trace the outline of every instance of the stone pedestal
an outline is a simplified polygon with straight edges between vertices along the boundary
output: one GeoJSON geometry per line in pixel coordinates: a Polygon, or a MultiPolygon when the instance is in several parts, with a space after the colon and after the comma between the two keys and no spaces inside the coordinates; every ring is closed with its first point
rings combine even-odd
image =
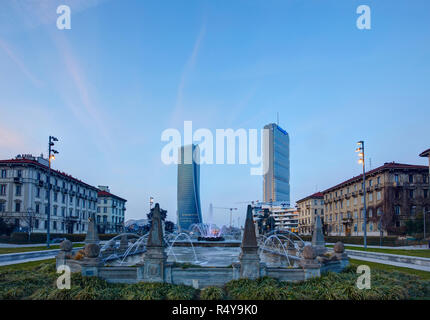
{"type": "Polygon", "coordinates": [[[127,235],[122,235],[120,239],[120,244],[119,249],[121,253],[126,251],[128,247],[128,239],[127,235]]]}
{"type": "Polygon", "coordinates": [[[163,237],[163,232],[161,215],[160,210],[158,202],[152,210],[152,223],[148,238],[147,246],[147,250],[144,256],[143,267],[143,277],[144,281],[151,282],[165,282],[165,270],[167,258],[165,251],[165,245],[163,237]]]}
{"type": "Polygon", "coordinates": [[[82,269],[81,273],[85,276],[98,276],[98,268],[102,266],[104,264],[103,263],[99,255],[100,255],[100,247],[98,244],[94,243],[90,243],[85,245],[84,250],[85,256],[82,261],[81,263],[82,269]]]}
{"type": "Polygon", "coordinates": [[[345,251],[344,246],[342,242],[337,242],[334,246],[334,254],[335,258],[339,261],[340,265],[341,268],[343,269],[349,265],[349,258],[346,252],[345,251]]]}
{"type": "Polygon", "coordinates": [[[67,265],[67,260],[70,260],[72,257],[72,251],[73,247],[72,242],[68,240],[65,240],[60,243],[60,250],[56,257],[56,268],[59,269],[57,268],[61,265],[67,265]]]}
{"type": "Polygon", "coordinates": [[[304,279],[306,280],[313,277],[319,277],[321,274],[321,264],[318,262],[315,248],[309,245],[304,247],[303,252],[303,259],[299,261],[299,266],[303,268],[304,272],[304,279]]]}
{"type": "Polygon", "coordinates": [[[90,216],[88,220],[89,220],[88,229],[85,240],[83,241],[87,244],[93,243],[95,244],[99,244],[100,240],[98,235],[97,228],[95,221],[95,214],[94,214],[90,216]]]}

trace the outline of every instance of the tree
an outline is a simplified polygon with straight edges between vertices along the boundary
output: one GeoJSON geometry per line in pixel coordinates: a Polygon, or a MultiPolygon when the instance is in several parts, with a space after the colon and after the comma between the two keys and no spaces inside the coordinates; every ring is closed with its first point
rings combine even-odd
{"type": "Polygon", "coordinates": [[[9,236],[12,232],[15,226],[13,225],[15,224],[7,223],[1,216],[0,219],[0,235],[4,235],[4,234],[9,236]]]}

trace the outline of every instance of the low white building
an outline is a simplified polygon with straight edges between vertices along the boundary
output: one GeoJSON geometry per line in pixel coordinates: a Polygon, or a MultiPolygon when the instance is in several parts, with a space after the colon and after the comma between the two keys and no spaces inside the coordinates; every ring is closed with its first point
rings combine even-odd
{"type": "Polygon", "coordinates": [[[48,182],[48,160],[42,156],[37,157],[30,155],[19,155],[14,159],[0,160],[0,216],[8,223],[13,223],[16,231],[28,231],[28,227],[33,232],[46,233],[48,224],[47,218],[48,208],[48,191],[50,188],[50,233],[86,233],[88,226],[88,217],[96,212],[98,189],[63,172],[51,169],[51,178],[48,182]]]}
{"type": "Polygon", "coordinates": [[[257,202],[252,205],[254,222],[257,223],[264,217],[265,213],[269,213],[267,214],[274,219],[275,226],[275,230],[282,231],[298,232],[299,218],[298,212],[296,208],[289,208],[286,204],[278,203],[269,203],[257,202]]]}
{"type": "Polygon", "coordinates": [[[99,190],[98,193],[97,212],[97,216],[96,221],[99,233],[116,233],[123,232],[124,228],[125,210],[126,212],[125,204],[127,200],[124,199],[111,193],[108,186],[98,186],[99,190]]]}

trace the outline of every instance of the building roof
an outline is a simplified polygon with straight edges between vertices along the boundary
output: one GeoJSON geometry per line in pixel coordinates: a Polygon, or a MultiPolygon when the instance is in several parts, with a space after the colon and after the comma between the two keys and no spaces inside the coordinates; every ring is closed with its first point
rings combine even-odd
{"type": "MultiPolygon", "coordinates": [[[[417,165],[403,164],[392,162],[388,162],[390,163],[385,163],[381,166],[374,169],[366,172],[366,176],[371,175],[382,172],[387,170],[391,170],[395,169],[399,170],[418,169],[423,169],[428,170],[429,166],[417,165]]],[[[363,174],[354,177],[336,185],[322,192],[326,193],[339,188],[347,184],[352,183],[359,180],[363,178],[363,174]]]]}
{"type": "MultiPolygon", "coordinates": [[[[23,164],[33,165],[42,169],[47,170],[49,169],[49,167],[38,162],[39,161],[28,159],[9,159],[7,160],[0,160],[0,165],[4,164],[8,165],[9,164],[14,164],[18,165],[23,164]]],[[[81,184],[87,186],[85,187],[91,188],[95,190],[99,190],[94,186],[92,186],[70,175],[60,171],[51,168],[51,172],[55,173],[65,178],[81,184]]]]}
{"type": "Polygon", "coordinates": [[[424,151],[418,156],[422,157],[426,157],[430,156],[430,149],[428,149],[424,151]]]}
{"type": "Polygon", "coordinates": [[[98,193],[98,197],[111,197],[116,198],[125,202],[127,201],[127,200],[113,194],[106,191],[99,190],[98,193]]]}
{"type": "Polygon", "coordinates": [[[309,199],[322,199],[324,197],[322,192],[317,192],[300,200],[296,201],[296,203],[299,203],[305,201],[309,199]]]}

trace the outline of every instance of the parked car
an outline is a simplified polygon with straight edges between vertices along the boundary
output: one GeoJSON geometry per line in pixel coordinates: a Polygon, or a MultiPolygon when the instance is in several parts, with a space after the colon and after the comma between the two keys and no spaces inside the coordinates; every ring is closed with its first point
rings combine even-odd
{"type": "Polygon", "coordinates": [[[55,238],[51,240],[50,243],[60,243],[65,240],[67,239],[65,238],[55,238]]]}

